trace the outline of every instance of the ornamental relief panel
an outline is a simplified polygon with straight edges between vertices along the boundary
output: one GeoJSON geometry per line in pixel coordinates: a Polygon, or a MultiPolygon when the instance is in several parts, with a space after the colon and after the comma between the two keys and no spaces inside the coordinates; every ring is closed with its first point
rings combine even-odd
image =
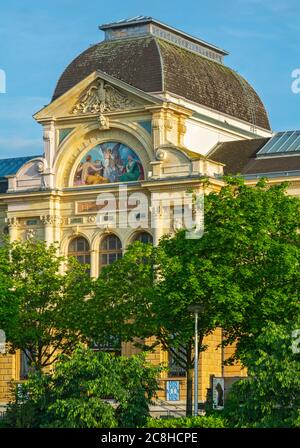
{"type": "Polygon", "coordinates": [[[84,92],[71,112],[75,115],[82,114],[97,113],[101,115],[106,112],[109,112],[139,107],[140,104],[131,99],[126,95],[114,87],[102,80],[98,80],[95,84],[90,87],[86,92],[84,92]]]}

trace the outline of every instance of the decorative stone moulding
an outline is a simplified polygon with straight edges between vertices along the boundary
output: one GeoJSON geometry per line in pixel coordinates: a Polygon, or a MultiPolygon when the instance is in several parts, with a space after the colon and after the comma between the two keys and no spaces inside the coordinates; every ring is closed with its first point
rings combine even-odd
{"type": "Polygon", "coordinates": [[[139,105],[127,96],[114,87],[102,80],[98,80],[96,84],[92,85],[80,98],[78,102],[73,109],[72,113],[76,115],[80,114],[97,113],[102,115],[105,112],[109,112],[137,107],[139,105]]]}
{"type": "Polygon", "coordinates": [[[96,217],[95,215],[91,215],[90,217],[89,215],[87,219],[88,223],[93,224],[97,223],[96,222],[96,217]]]}
{"type": "Polygon", "coordinates": [[[42,161],[38,162],[36,165],[36,169],[39,174],[40,174],[44,173],[45,169],[45,163],[42,161]]]}
{"type": "Polygon", "coordinates": [[[35,229],[27,229],[26,232],[26,239],[29,240],[35,239],[37,236],[37,230],[35,229]]]}
{"type": "Polygon", "coordinates": [[[156,152],[156,158],[158,161],[162,161],[166,160],[167,156],[167,155],[166,151],[162,149],[158,149],[156,152]]]}
{"type": "Polygon", "coordinates": [[[10,228],[15,228],[19,227],[19,225],[20,223],[18,218],[13,216],[11,217],[9,217],[5,218],[5,222],[8,226],[10,228]]]}
{"type": "Polygon", "coordinates": [[[102,114],[100,114],[98,118],[99,129],[102,130],[106,130],[110,129],[110,127],[109,118],[102,114]]]}

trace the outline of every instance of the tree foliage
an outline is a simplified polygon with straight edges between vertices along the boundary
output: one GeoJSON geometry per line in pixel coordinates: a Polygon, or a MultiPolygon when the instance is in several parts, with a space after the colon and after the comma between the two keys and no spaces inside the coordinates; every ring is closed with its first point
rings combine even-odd
{"type": "Polygon", "coordinates": [[[212,194],[206,209],[206,225],[211,229],[203,242],[211,252],[216,266],[227,267],[222,284],[230,290],[231,283],[236,291],[237,306],[233,314],[224,302],[226,311],[222,319],[222,326],[227,332],[227,342],[237,341],[236,359],[242,359],[243,351],[251,352],[255,347],[255,341],[267,322],[290,325],[299,319],[300,311],[299,291],[300,281],[299,271],[300,257],[300,203],[299,198],[288,196],[286,191],[287,183],[269,187],[265,181],[261,180],[256,187],[249,187],[234,179],[228,179],[228,185],[218,194],[212,194]]]}
{"type": "Polygon", "coordinates": [[[249,377],[234,384],[231,390],[229,399],[226,405],[226,416],[233,426],[264,427],[300,427],[300,355],[292,351],[293,342],[292,335],[293,327],[268,323],[255,341],[255,348],[248,352],[243,352],[243,362],[247,366],[249,377]]]}
{"type": "Polygon", "coordinates": [[[122,339],[139,342],[151,336],[166,349],[172,352],[178,363],[186,369],[188,380],[188,412],[191,413],[191,379],[193,366],[194,324],[192,316],[188,310],[190,305],[201,304],[203,310],[199,317],[199,350],[205,350],[204,337],[220,326],[226,331],[226,343],[237,342],[236,359],[243,360],[243,351],[250,352],[267,321],[278,323],[292,323],[299,314],[299,199],[286,195],[286,185],[269,186],[263,181],[252,187],[246,186],[242,180],[226,178],[227,184],[218,193],[212,192],[205,197],[205,230],[202,238],[193,240],[186,239],[185,231],[179,231],[173,236],[164,236],[157,248],[136,243],[128,250],[123,259],[104,269],[96,285],[94,297],[90,304],[99,319],[91,329],[96,339],[112,333],[118,334],[122,339]]]}
{"type": "Polygon", "coordinates": [[[143,354],[131,357],[119,357],[103,352],[94,352],[88,349],[79,348],[70,356],[65,355],[55,364],[53,374],[38,373],[31,376],[28,382],[18,389],[15,401],[10,404],[6,419],[7,425],[11,427],[39,427],[62,428],[103,428],[144,426],[149,416],[149,405],[158,388],[157,379],[159,369],[152,366],[145,362],[145,358],[143,354]]]}
{"type": "Polygon", "coordinates": [[[45,242],[30,240],[22,242],[6,243],[0,247],[0,327],[5,331],[7,340],[12,352],[18,349],[23,350],[32,366],[39,370],[50,365],[57,360],[58,354],[72,351],[80,339],[82,334],[81,330],[85,321],[88,326],[86,311],[87,307],[86,298],[91,289],[91,283],[85,267],[80,265],[75,259],[66,259],[59,255],[55,245],[47,246],[45,242]],[[65,266],[65,272],[61,271],[65,266]]]}
{"type": "Polygon", "coordinates": [[[156,419],[154,418],[148,419],[146,427],[149,428],[203,428],[224,428],[228,427],[228,422],[220,415],[210,415],[208,416],[188,417],[176,418],[156,419]]]}

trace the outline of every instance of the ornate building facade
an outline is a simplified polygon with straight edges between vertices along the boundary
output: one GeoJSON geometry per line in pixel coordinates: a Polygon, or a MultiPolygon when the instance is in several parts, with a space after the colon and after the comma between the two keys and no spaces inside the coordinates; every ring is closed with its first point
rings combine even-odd
{"type": "MultiPolygon", "coordinates": [[[[272,133],[263,103],[249,83],[224,63],[227,53],[222,49],[145,16],[101,26],[106,35],[104,41],[89,48],[75,59],[65,70],[58,82],[51,102],[33,117],[43,128],[44,149],[39,156],[0,160],[0,231],[9,233],[11,240],[33,237],[60,244],[61,254],[74,254],[81,262],[90,264],[92,277],[97,277],[102,267],[120,258],[128,245],[136,239],[157,244],[162,235],[174,231],[177,225],[174,208],[170,219],[165,219],[164,195],[184,195],[187,190],[202,192],[204,188],[201,179],[204,175],[210,181],[204,192],[218,191],[223,184],[222,175],[242,173],[250,184],[263,175],[269,177],[271,182],[291,181],[290,194],[299,194],[300,177],[299,136],[295,132],[276,134],[272,133]],[[148,207],[143,211],[134,212],[141,192],[148,200],[148,207]],[[124,206],[119,197],[125,188],[129,199],[124,206]],[[106,197],[115,198],[115,206],[107,208],[106,197]],[[135,225],[128,225],[128,215],[134,216],[135,225]]],[[[230,355],[232,349],[221,350],[222,329],[207,338],[208,350],[201,354],[199,376],[199,401],[204,401],[213,377],[224,378],[228,381],[245,374],[238,366],[223,366],[223,360],[230,355]]],[[[7,402],[9,380],[22,380],[24,366],[22,356],[17,355],[0,355],[0,402],[7,402]]],[[[160,395],[161,400],[179,402],[185,398],[185,380],[179,369],[171,365],[170,372],[161,378],[163,385],[160,395]]],[[[168,354],[159,349],[149,356],[154,363],[173,363],[168,354]]],[[[122,344],[123,355],[130,355],[136,351],[131,344],[122,344]]]]}

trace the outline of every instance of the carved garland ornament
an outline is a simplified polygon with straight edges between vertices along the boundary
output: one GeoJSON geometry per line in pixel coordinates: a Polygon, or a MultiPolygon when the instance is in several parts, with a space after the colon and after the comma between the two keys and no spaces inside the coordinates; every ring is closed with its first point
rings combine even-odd
{"type": "Polygon", "coordinates": [[[7,217],[5,220],[5,221],[9,228],[17,228],[19,225],[19,219],[16,217],[7,217]]]}
{"type": "Polygon", "coordinates": [[[138,104],[132,100],[115,88],[101,80],[100,80],[88,89],[80,98],[73,110],[73,114],[78,114],[97,113],[102,115],[105,112],[109,112],[117,110],[124,110],[124,109],[136,107],[138,104]]]}

